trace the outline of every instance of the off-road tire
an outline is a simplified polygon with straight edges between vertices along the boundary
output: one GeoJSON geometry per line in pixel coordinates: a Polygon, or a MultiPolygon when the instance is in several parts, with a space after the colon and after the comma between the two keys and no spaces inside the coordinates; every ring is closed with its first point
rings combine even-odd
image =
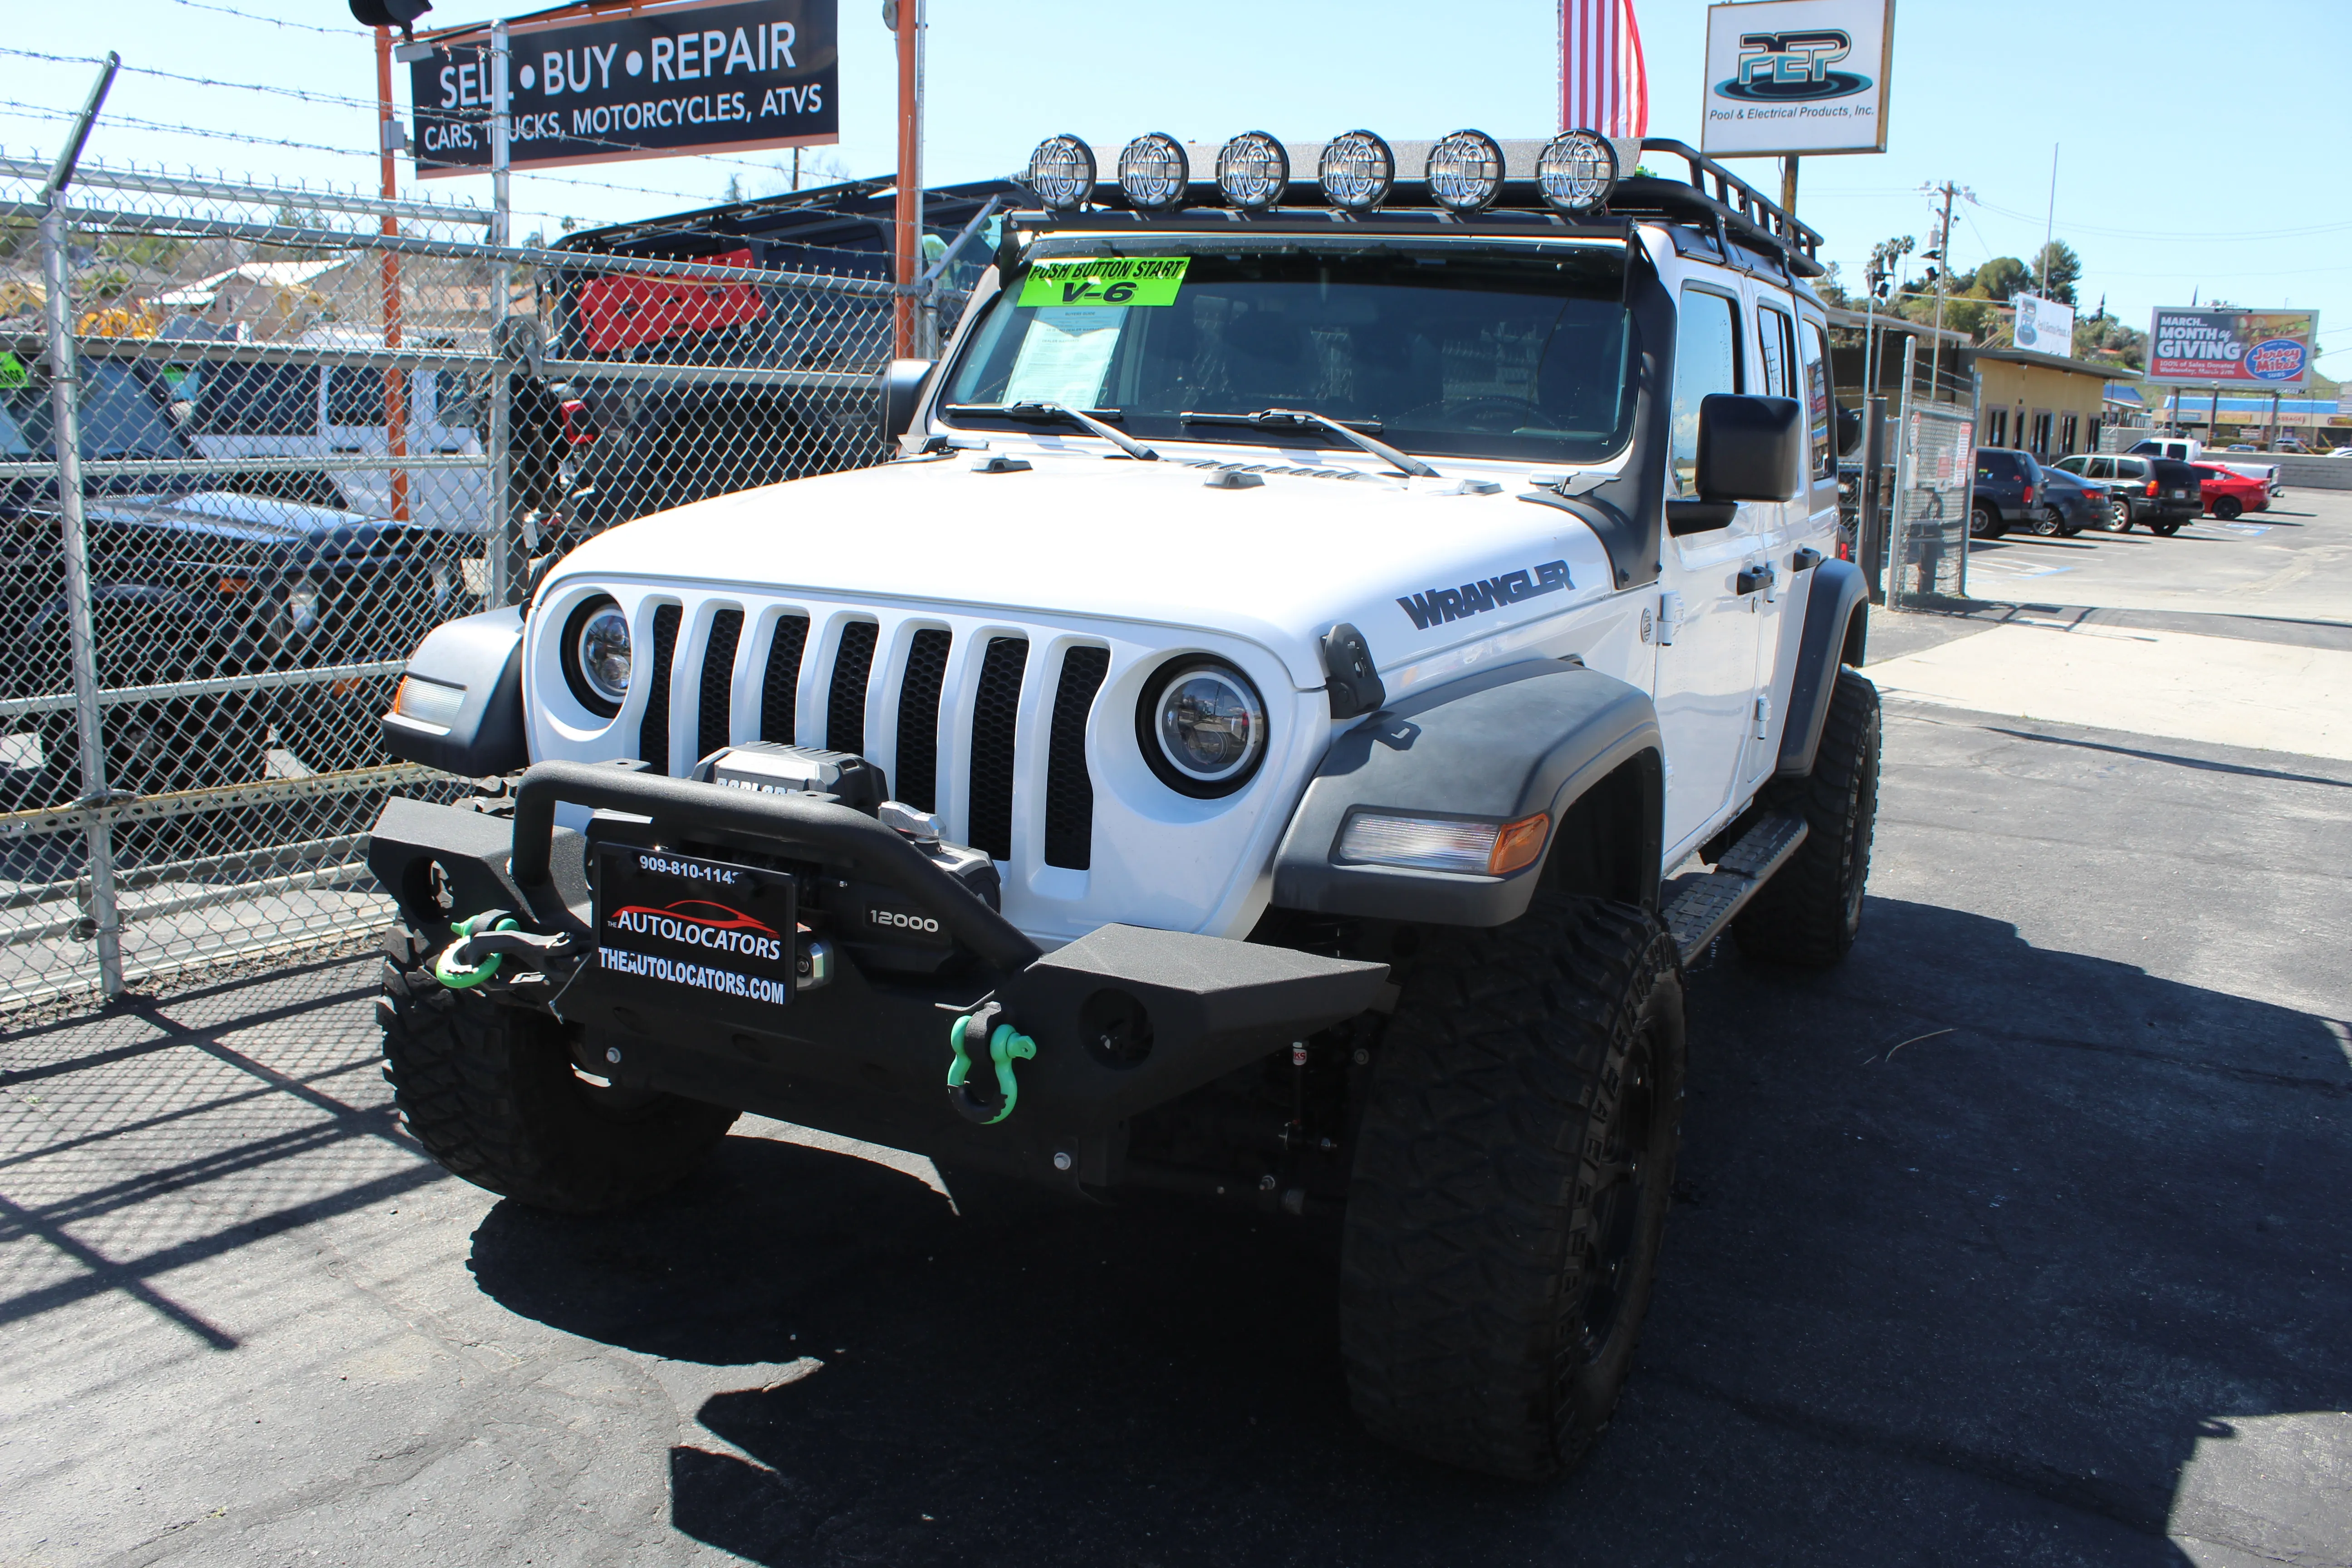
{"type": "Polygon", "coordinates": [[[444,1168],[468,1182],[536,1207],[575,1213],[601,1212],[651,1197],[688,1175],[724,1135],[740,1112],[664,1093],[598,1088],[576,1074],[553,1021],[536,1012],[499,1005],[476,992],[448,991],[428,971],[438,945],[407,926],[395,926],[386,938],[383,993],[377,1003],[387,1079],[408,1131],[444,1168]]]}
{"type": "Polygon", "coordinates": [[[1353,1407],[1376,1436],[1442,1462],[1514,1479],[1547,1479],[1578,1465],[1603,1432],[1628,1374],[1654,1279],[1669,1203],[1685,1072],[1683,996],[1677,950],[1655,917],[1623,904],[1540,892],[1527,916],[1496,931],[1454,932],[1433,943],[1409,974],[1380,1046],[1352,1176],[1342,1247],[1339,1329],[1353,1407]]]}
{"type": "Polygon", "coordinates": [[[1782,786],[1782,800],[1802,811],[1810,831],[1804,842],[1733,921],[1733,932],[1742,952],[1768,960],[1812,968],[1829,967],[1845,957],[1858,933],[1874,828],[1880,766],[1881,717],[1879,697],[1872,682],[1850,668],[1840,668],[1813,767],[1809,776],[1782,786]]]}

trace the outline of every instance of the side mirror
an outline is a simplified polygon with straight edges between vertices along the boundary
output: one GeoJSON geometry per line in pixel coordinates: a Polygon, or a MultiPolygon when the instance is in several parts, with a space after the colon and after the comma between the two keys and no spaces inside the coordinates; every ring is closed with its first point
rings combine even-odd
{"type": "Polygon", "coordinates": [[[894,443],[911,427],[928,378],[937,362],[912,358],[890,360],[883,374],[884,442],[894,443]]]}
{"type": "Polygon", "coordinates": [[[1787,501],[1799,493],[1805,453],[1805,432],[1801,405],[1793,399],[1722,394],[1707,395],[1701,402],[1696,467],[1696,500],[1668,501],[1666,509],[1669,532],[1678,537],[1729,525],[1739,501],[1787,501]]]}
{"type": "Polygon", "coordinates": [[[1842,407],[1837,410],[1835,433],[1838,454],[1842,457],[1853,455],[1862,443],[1864,434],[1864,416],[1861,409],[1842,407]]]}

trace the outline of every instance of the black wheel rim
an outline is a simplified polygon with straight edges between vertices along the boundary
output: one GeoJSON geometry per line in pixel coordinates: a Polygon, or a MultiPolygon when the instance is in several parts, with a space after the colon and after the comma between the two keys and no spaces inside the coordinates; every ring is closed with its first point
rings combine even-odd
{"type": "Polygon", "coordinates": [[[1643,1022],[1622,1062],[1620,1089],[1605,1131],[1592,1198],[1584,1267],[1587,1284],[1580,1312],[1579,1331],[1585,1361],[1601,1358],[1622,1323],[1641,1278],[1648,1187],[1656,1164],[1660,1100],[1655,1081],[1654,1024],[1643,1022]]]}

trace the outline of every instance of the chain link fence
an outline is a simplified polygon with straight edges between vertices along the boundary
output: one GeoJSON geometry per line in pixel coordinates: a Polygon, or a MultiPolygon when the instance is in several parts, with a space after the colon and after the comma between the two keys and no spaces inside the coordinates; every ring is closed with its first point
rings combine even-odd
{"type": "Polygon", "coordinates": [[[1966,600],[1978,393],[1974,374],[1917,366],[1917,338],[1906,338],[1903,395],[1896,420],[1895,487],[1888,519],[1888,551],[1885,585],[1886,601],[1892,608],[1931,606],[1966,600]]]}
{"type": "MultiPolygon", "coordinates": [[[[0,679],[0,1011],[258,952],[331,943],[382,924],[389,910],[362,862],[366,832],[387,793],[453,797],[475,786],[390,758],[377,728],[408,653],[436,623],[521,598],[537,565],[609,527],[705,497],[879,460],[883,451],[877,374],[892,353],[902,291],[877,279],[752,268],[729,254],[680,260],[493,246],[488,209],[82,166],[57,191],[49,166],[0,157],[0,607],[9,660],[0,679]]],[[[933,284],[907,300],[919,342],[950,329],[961,297],[933,284]]]]}

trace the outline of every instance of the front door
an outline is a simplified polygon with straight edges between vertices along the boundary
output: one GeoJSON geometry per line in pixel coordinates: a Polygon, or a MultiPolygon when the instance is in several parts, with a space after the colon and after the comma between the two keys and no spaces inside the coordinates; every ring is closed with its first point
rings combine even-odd
{"type": "MultiPolygon", "coordinates": [[[[1666,754],[1665,863],[1677,861],[1719,815],[1733,794],[1754,728],[1753,705],[1762,624],[1754,592],[1741,593],[1743,572],[1762,563],[1775,508],[1743,502],[1728,526],[1667,539],[1662,564],[1655,702],[1666,754]]],[[[1740,303],[1730,291],[1693,284],[1683,292],[1675,363],[1669,491],[1675,498],[1695,499],[1699,402],[1709,394],[1742,392],[1746,381],[1740,303]]]]}

